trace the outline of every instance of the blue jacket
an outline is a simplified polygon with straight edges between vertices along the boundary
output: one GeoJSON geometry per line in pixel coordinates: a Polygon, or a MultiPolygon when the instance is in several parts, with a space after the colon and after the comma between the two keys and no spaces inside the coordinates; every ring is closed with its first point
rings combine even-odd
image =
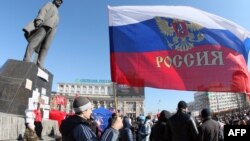
{"type": "Polygon", "coordinates": [[[105,131],[102,136],[101,141],[118,141],[119,133],[119,131],[115,129],[114,129],[111,127],[106,130],[105,131]]]}
{"type": "Polygon", "coordinates": [[[62,121],[62,123],[60,127],[60,131],[62,135],[62,140],[65,141],[96,141],[98,140],[95,133],[92,131],[90,126],[91,126],[88,121],[76,115],[72,115],[74,116],[71,116],[62,121]]]}

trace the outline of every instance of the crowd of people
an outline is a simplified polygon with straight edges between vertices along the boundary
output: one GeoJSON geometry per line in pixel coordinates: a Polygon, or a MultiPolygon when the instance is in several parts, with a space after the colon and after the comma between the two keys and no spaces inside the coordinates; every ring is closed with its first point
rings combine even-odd
{"type": "Polygon", "coordinates": [[[109,124],[107,128],[103,131],[98,130],[98,125],[91,117],[92,108],[91,103],[89,100],[83,97],[79,97],[74,100],[73,107],[76,112],[74,115],[64,120],[61,125],[60,129],[62,136],[62,141],[224,141],[223,129],[224,125],[228,124],[235,125],[250,125],[249,113],[246,109],[245,112],[221,115],[213,115],[210,109],[206,108],[201,111],[199,118],[193,118],[188,111],[187,107],[187,103],[184,101],[180,101],[177,106],[177,112],[173,114],[168,111],[164,110],[157,116],[157,119],[151,119],[151,116],[149,115],[144,118],[144,116],[140,116],[135,119],[125,116],[123,116],[118,113],[113,113],[109,120],[109,124]],[[238,121],[237,123],[234,121],[238,121]]]}
{"type": "MultiPolygon", "coordinates": [[[[201,111],[199,117],[192,117],[187,108],[187,103],[184,101],[180,101],[177,106],[177,112],[173,114],[166,110],[160,111],[162,112],[152,119],[151,115],[134,118],[123,116],[118,113],[114,112],[109,119],[107,128],[103,130],[100,129],[100,123],[95,120],[92,116],[92,104],[87,98],[79,96],[74,99],[73,106],[75,114],[66,117],[62,122],[60,126],[60,131],[62,136],[61,140],[64,141],[223,141],[224,137],[223,133],[224,129],[224,125],[250,125],[250,121],[249,117],[250,112],[246,109],[239,111],[230,112],[213,115],[210,109],[206,108],[201,111]]],[[[34,113],[36,118],[27,124],[27,127],[24,138],[27,141],[37,141],[42,140],[41,133],[42,129],[39,109],[41,108],[38,106],[34,113]],[[29,124],[34,122],[36,124],[29,124]]]]}
{"type": "Polygon", "coordinates": [[[245,109],[239,109],[232,111],[225,112],[221,113],[219,113],[213,116],[214,119],[224,124],[229,125],[250,125],[250,119],[249,121],[250,115],[250,109],[249,111],[246,107],[245,109]]]}

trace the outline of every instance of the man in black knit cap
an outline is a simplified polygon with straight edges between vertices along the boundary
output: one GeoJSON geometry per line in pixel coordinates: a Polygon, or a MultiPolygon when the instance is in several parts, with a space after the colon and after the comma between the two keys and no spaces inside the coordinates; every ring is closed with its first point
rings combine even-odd
{"type": "Polygon", "coordinates": [[[211,118],[212,115],[211,114],[210,109],[209,109],[206,108],[201,111],[202,124],[199,128],[199,136],[198,141],[216,141],[223,140],[223,133],[220,132],[220,127],[219,123],[211,118]]]}
{"type": "Polygon", "coordinates": [[[196,140],[198,136],[198,131],[195,123],[192,117],[188,114],[187,113],[187,103],[184,101],[180,101],[178,104],[178,106],[177,113],[173,115],[173,116],[169,118],[166,129],[166,136],[168,141],[196,141],[196,140]]]}

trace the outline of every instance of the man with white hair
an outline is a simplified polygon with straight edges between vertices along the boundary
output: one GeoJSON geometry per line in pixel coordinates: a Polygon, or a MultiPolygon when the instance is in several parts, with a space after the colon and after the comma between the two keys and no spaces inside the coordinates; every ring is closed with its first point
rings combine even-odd
{"type": "Polygon", "coordinates": [[[98,140],[96,135],[91,129],[91,125],[89,121],[91,119],[92,109],[92,105],[90,101],[87,98],[83,97],[79,96],[81,97],[76,97],[73,103],[73,108],[75,112],[75,115],[71,116],[66,119],[62,121],[62,123],[60,127],[60,131],[62,135],[62,140],[65,141],[96,141],[98,140]]]}

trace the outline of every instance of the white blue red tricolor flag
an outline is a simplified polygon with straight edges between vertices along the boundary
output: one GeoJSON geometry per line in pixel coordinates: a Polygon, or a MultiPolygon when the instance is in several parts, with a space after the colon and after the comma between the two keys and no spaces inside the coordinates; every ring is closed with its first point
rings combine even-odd
{"type": "Polygon", "coordinates": [[[121,84],[127,84],[132,86],[147,87],[182,90],[201,91],[232,92],[250,93],[249,73],[247,67],[247,63],[250,44],[249,32],[240,26],[226,19],[191,7],[181,6],[118,6],[116,7],[108,7],[109,11],[109,26],[110,46],[111,68],[112,81],[121,84]]]}

